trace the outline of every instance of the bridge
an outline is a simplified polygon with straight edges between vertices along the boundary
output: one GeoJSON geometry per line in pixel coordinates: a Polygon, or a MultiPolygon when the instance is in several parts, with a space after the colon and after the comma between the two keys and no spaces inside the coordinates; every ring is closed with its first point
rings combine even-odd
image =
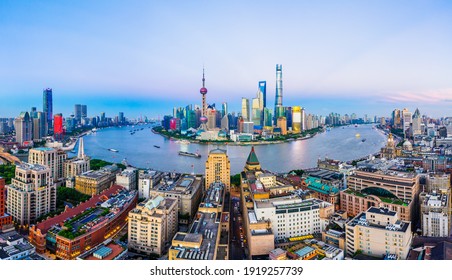
{"type": "Polygon", "coordinates": [[[6,162],[8,162],[12,164],[20,164],[21,162],[22,161],[18,158],[8,153],[4,152],[0,152],[0,160],[2,160],[6,162]]]}

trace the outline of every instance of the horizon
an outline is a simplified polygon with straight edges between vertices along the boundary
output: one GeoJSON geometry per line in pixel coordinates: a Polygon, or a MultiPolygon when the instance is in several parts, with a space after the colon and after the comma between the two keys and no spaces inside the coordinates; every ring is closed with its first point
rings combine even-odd
{"type": "Polygon", "coordinates": [[[332,113],[388,117],[395,108],[414,110],[418,107],[422,114],[438,118],[452,115],[451,52],[452,2],[401,1],[396,3],[389,1],[368,2],[350,1],[339,3],[332,1],[290,3],[263,1],[256,5],[234,1],[227,4],[198,1],[191,4],[176,0],[176,4],[139,1],[125,5],[118,1],[79,2],[75,3],[46,1],[27,3],[5,1],[0,4],[0,35],[5,39],[0,48],[0,56],[5,66],[0,70],[2,117],[14,117],[32,107],[42,110],[42,88],[53,88],[55,113],[62,113],[66,117],[73,113],[75,104],[87,104],[89,116],[99,115],[101,111],[112,117],[122,110],[129,119],[144,115],[153,118],[172,113],[172,108],[201,103],[200,89],[203,65],[206,70],[207,104],[227,102],[231,111],[240,112],[241,97],[254,98],[259,80],[267,80],[267,107],[273,109],[275,90],[275,64],[283,64],[283,106],[303,106],[310,114],[325,115],[332,113]]]}

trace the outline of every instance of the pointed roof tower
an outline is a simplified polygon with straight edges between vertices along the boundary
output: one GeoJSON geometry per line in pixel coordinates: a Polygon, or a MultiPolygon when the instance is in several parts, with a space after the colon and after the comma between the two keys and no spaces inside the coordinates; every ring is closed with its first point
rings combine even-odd
{"type": "Polygon", "coordinates": [[[76,156],[80,159],[83,159],[85,156],[84,152],[84,148],[83,137],[80,137],[79,140],[78,152],[78,156],[76,156]]]}
{"type": "Polygon", "coordinates": [[[250,171],[261,170],[261,166],[254,149],[254,146],[252,146],[252,148],[247,159],[245,167],[245,171],[250,171]]]}
{"type": "Polygon", "coordinates": [[[420,118],[421,116],[420,112],[418,108],[417,107],[412,117],[413,118],[420,118]]]}

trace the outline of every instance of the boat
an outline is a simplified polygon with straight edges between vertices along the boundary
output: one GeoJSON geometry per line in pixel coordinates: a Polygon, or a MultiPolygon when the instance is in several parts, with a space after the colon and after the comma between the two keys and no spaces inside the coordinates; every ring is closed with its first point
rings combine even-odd
{"type": "Polygon", "coordinates": [[[157,145],[153,145],[155,146],[154,147],[159,148],[161,147],[157,145]]]}
{"type": "Polygon", "coordinates": [[[195,157],[199,158],[202,156],[198,153],[192,153],[181,151],[179,151],[179,155],[186,156],[195,157]]]}
{"type": "Polygon", "coordinates": [[[109,151],[117,153],[118,152],[120,152],[118,150],[110,148],[109,150],[108,148],[109,151]]]}
{"type": "Polygon", "coordinates": [[[366,138],[365,138],[360,141],[364,142],[366,141],[366,138]]]}

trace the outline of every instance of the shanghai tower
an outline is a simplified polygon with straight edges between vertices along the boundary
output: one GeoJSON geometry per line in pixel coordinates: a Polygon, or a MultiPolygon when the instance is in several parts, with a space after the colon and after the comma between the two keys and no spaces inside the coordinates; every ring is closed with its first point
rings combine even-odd
{"type": "Polygon", "coordinates": [[[282,99],[283,97],[282,74],[282,65],[277,64],[276,67],[276,91],[275,102],[274,121],[275,125],[278,118],[284,115],[284,111],[282,99]]]}

